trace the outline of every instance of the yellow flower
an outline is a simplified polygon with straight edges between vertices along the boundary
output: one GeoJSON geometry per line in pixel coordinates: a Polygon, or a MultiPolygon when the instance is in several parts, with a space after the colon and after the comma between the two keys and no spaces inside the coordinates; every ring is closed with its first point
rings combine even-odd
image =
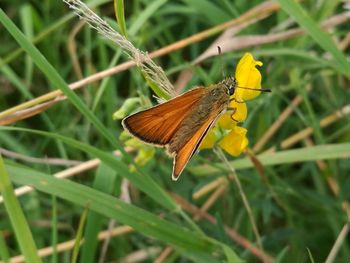
{"type": "Polygon", "coordinates": [[[236,80],[238,84],[237,86],[243,88],[237,88],[234,95],[236,99],[240,99],[243,101],[250,100],[260,95],[261,91],[255,91],[251,90],[243,89],[244,87],[254,89],[261,89],[261,74],[255,66],[261,66],[264,64],[259,61],[255,61],[253,57],[250,53],[245,53],[239,62],[236,69],[235,76],[236,80]]]}
{"type": "Polygon", "coordinates": [[[216,126],[218,126],[223,129],[231,130],[232,129],[236,126],[237,122],[233,121],[232,116],[231,118],[232,113],[227,112],[220,116],[217,122],[216,126]]]}
{"type": "Polygon", "coordinates": [[[219,143],[218,145],[228,153],[233,156],[237,156],[241,154],[242,151],[244,151],[248,144],[248,140],[246,137],[247,129],[237,126],[229,132],[219,143]]]}
{"type": "Polygon", "coordinates": [[[246,137],[247,129],[237,126],[237,122],[243,122],[247,116],[247,107],[244,101],[252,99],[258,96],[262,92],[248,89],[252,89],[261,89],[261,75],[256,66],[262,66],[262,62],[254,60],[253,56],[249,53],[245,53],[243,57],[240,60],[236,68],[235,76],[237,83],[237,87],[234,94],[230,97],[236,99],[230,102],[230,108],[235,108],[235,112],[229,111],[223,114],[218,120],[214,128],[209,131],[200,146],[200,149],[204,149],[213,148],[216,143],[228,153],[234,156],[238,156],[243,151],[244,151],[248,144],[248,140],[246,137]]]}
{"type": "Polygon", "coordinates": [[[231,112],[227,112],[227,114],[232,115],[231,121],[235,120],[237,122],[241,122],[245,121],[245,120],[247,116],[247,108],[246,103],[242,102],[238,102],[233,100],[232,102],[231,100],[229,107],[231,108],[235,108],[235,112],[233,113],[231,112]]]}
{"type": "Polygon", "coordinates": [[[213,148],[216,142],[221,136],[219,133],[219,130],[217,129],[217,125],[216,127],[212,128],[205,137],[201,143],[199,148],[202,150],[203,149],[209,149],[213,148]]]}

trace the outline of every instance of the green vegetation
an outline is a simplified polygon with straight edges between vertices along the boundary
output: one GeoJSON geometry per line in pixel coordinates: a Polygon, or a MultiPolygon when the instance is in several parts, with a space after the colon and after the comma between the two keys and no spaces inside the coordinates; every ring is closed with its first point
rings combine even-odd
{"type": "MultiPolygon", "coordinates": [[[[94,0],[85,3],[120,34],[115,44],[81,21],[63,1],[15,1],[3,0],[0,7],[0,218],[0,262],[7,262],[14,257],[20,262],[136,262],[145,262],[350,262],[349,226],[350,210],[350,88],[350,61],[349,6],[340,1],[307,1],[281,0],[273,2],[224,0],[220,1],[199,0],[157,1],[145,0],[123,1],[94,0]],[[156,69],[156,76],[148,70],[155,68],[144,53],[139,53],[134,47],[147,53],[162,69],[179,94],[197,85],[210,85],[221,80],[222,74],[233,75],[236,64],[245,52],[251,53],[261,62],[262,86],[272,90],[247,103],[249,116],[242,126],[248,130],[249,149],[236,159],[218,149],[202,151],[194,156],[177,182],[171,180],[172,162],[163,149],[150,147],[133,139],[122,129],[119,118],[157,103],[152,94],[167,98],[175,93],[164,79],[161,69],[156,69]],[[121,36],[125,36],[134,46],[129,46],[121,36]],[[217,45],[223,53],[218,57],[217,45]],[[131,56],[137,63],[129,62],[131,56]]],[[[114,32],[103,26],[104,32],[114,32]]]]}

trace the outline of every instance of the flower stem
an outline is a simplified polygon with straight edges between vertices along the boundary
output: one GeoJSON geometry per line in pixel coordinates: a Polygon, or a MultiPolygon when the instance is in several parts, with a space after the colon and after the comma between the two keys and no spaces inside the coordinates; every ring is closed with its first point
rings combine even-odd
{"type": "Polygon", "coordinates": [[[242,186],[235,170],[230,164],[221,148],[217,147],[216,146],[215,151],[218,156],[225,164],[229,169],[231,172],[228,177],[232,180],[233,179],[238,189],[244,205],[247,211],[248,216],[252,226],[253,231],[255,235],[257,243],[258,246],[261,251],[264,251],[260,235],[258,231],[258,229],[255,222],[251,207],[242,187],[242,186]]]}

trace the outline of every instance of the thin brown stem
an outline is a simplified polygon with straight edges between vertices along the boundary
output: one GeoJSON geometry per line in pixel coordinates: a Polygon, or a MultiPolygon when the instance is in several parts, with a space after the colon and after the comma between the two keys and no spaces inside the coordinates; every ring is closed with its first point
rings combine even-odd
{"type": "Polygon", "coordinates": [[[349,232],[349,225],[347,224],[345,224],[342,229],[338,236],[338,237],[331,250],[325,262],[326,263],[333,263],[335,260],[337,254],[341,246],[346,238],[346,237],[349,232]]]}
{"type": "Polygon", "coordinates": [[[42,158],[37,158],[28,156],[11,151],[8,150],[3,148],[0,148],[0,153],[4,156],[22,161],[31,163],[44,164],[60,166],[67,166],[78,165],[82,163],[82,161],[72,160],[63,159],[57,158],[46,158],[48,157],[42,158]]]}
{"type": "MultiPolygon", "coordinates": [[[[313,133],[313,129],[309,127],[308,127],[294,134],[282,141],[281,145],[280,146],[281,149],[286,149],[292,146],[302,140],[308,137],[313,133]]],[[[321,119],[320,123],[320,127],[323,128],[328,126],[338,120],[350,114],[350,105],[346,105],[341,109],[333,113],[322,119],[321,119]]],[[[276,148],[277,147],[272,147],[267,150],[263,152],[266,153],[271,153],[275,152],[276,148]]]]}
{"type": "MultiPolygon", "coordinates": [[[[99,159],[94,159],[87,161],[77,165],[53,174],[56,178],[60,178],[60,179],[64,178],[68,178],[89,170],[93,169],[99,166],[101,162],[99,159]]],[[[15,189],[15,194],[16,196],[20,196],[28,193],[33,191],[34,190],[32,187],[28,186],[23,186],[15,189]]],[[[116,151],[113,153],[117,156],[120,156],[120,151],[116,151]]],[[[128,152],[132,151],[132,148],[126,148],[124,149],[128,152]]],[[[3,196],[0,195],[0,205],[3,201],[3,196]]]]}
{"type": "Polygon", "coordinates": [[[244,205],[247,211],[248,216],[254,233],[257,241],[258,247],[263,251],[264,251],[260,235],[256,224],[255,221],[252,210],[247,197],[246,196],[242,186],[235,170],[229,162],[226,157],[222,150],[219,148],[217,148],[217,154],[219,157],[226,165],[231,172],[230,177],[229,175],[230,180],[232,177],[238,189],[244,205]]]}
{"type": "MultiPolygon", "coordinates": [[[[99,233],[98,238],[98,240],[103,240],[112,233],[112,236],[118,236],[126,234],[131,232],[134,231],[131,227],[127,226],[120,226],[113,229],[112,232],[107,231],[103,231],[99,233]]],[[[64,242],[63,242],[57,245],[56,250],[58,252],[62,252],[70,250],[74,247],[75,239],[74,239],[64,242]]],[[[54,247],[50,246],[38,250],[38,254],[41,258],[49,256],[54,252],[54,247]]],[[[19,256],[12,257],[10,260],[11,263],[20,263],[25,262],[25,259],[23,255],[19,255],[19,256]]],[[[83,240],[82,239],[80,245],[85,241],[83,240]]]]}

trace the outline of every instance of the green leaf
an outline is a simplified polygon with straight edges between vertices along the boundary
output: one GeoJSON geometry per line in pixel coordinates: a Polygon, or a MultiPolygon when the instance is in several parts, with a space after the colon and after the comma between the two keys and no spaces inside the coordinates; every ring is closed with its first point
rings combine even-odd
{"type": "MultiPolygon", "coordinates": [[[[95,255],[98,242],[97,236],[99,231],[101,231],[103,224],[103,216],[95,212],[90,211],[88,216],[87,221],[86,227],[84,235],[85,241],[82,249],[80,262],[85,263],[91,262],[95,262],[95,255]]],[[[95,179],[93,184],[93,188],[107,194],[111,194],[115,185],[116,177],[116,172],[109,167],[102,163],[98,168],[96,172],[95,179]]]]}
{"type": "Polygon", "coordinates": [[[114,9],[117,21],[120,31],[120,33],[126,37],[127,39],[127,34],[126,27],[124,11],[124,0],[114,0],[114,9]]]}
{"type": "Polygon", "coordinates": [[[221,243],[221,245],[226,256],[227,260],[227,262],[232,263],[241,263],[243,262],[230,247],[225,244],[221,243]]]}
{"type": "MultiPolygon", "coordinates": [[[[265,166],[277,165],[291,163],[311,161],[330,159],[349,158],[350,156],[350,143],[343,143],[341,144],[336,144],[322,145],[297,149],[282,151],[274,153],[261,154],[257,156],[258,160],[265,166]]],[[[215,173],[220,172],[227,169],[226,165],[219,163],[212,166],[204,165],[206,166],[199,166],[187,168],[193,173],[197,175],[206,175],[215,173]]],[[[253,163],[251,162],[249,158],[243,158],[237,160],[231,161],[230,164],[237,170],[250,168],[254,167],[253,163]]]]}
{"type": "MultiPolygon", "coordinates": [[[[49,25],[45,28],[38,34],[32,39],[32,43],[35,44],[39,43],[41,41],[46,37],[57,30],[61,29],[65,23],[75,16],[72,12],[69,14],[59,18],[57,21],[52,24],[49,25]]],[[[9,63],[15,59],[20,55],[21,55],[24,50],[25,49],[21,48],[21,47],[9,53],[2,61],[0,59],[0,67],[1,67],[5,64],[9,63]]],[[[108,2],[110,1],[108,0],[94,0],[89,2],[87,5],[91,8],[95,8],[108,2]]]]}
{"type": "Polygon", "coordinates": [[[57,208],[57,198],[54,196],[53,195],[51,199],[52,201],[52,214],[51,225],[52,223],[51,232],[51,245],[53,249],[53,251],[51,257],[51,263],[55,263],[58,262],[58,253],[57,249],[58,237],[58,227],[57,208]]]}
{"type": "Polygon", "coordinates": [[[157,96],[160,98],[166,99],[167,100],[171,98],[171,96],[167,93],[154,81],[149,77],[148,73],[140,69],[141,74],[142,74],[150,88],[151,88],[156,95],[157,96]]]}
{"type": "Polygon", "coordinates": [[[151,213],[135,206],[126,203],[114,197],[101,192],[68,180],[60,179],[44,174],[44,173],[27,168],[14,166],[8,165],[12,181],[18,184],[26,185],[30,185],[42,192],[48,193],[69,201],[80,206],[84,206],[89,205],[90,210],[101,214],[109,218],[113,218],[117,220],[121,223],[130,226],[136,230],[148,236],[158,239],[162,241],[194,252],[208,254],[219,248],[217,243],[205,237],[176,224],[163,219],[157,215],[151,213]]]}
{"type": "Polygon", "coordinates": [[[147,21],[161,6],[167,2],[167,0],[157,0],[155,1],[151,1],[147,6],[140,14],[131,26],[130,25],[129,31],[130,35],[134,36],[147,21]]]}
{"type": "Polygon", "coordinates": [[[74,247],[73,247],[71,263],[76,263],[77,261],[78,256],[80,248],[80,244],[82,240],[83,232],[87,216],[89,203],[87,203],[87,206],[82,214],[80,219],[77,233],[75,238],[74,247]]]}
{"type": "Polygon", "coordinates": [[[290,248],[288,246],[284,247],[276,256],[275,259],[275,263],[281,263],[285,262],[285,258],[290,248]]]}
{"type": "Polygon", "coordinates": [[[13,228],[19,245],[22,253],[24,256],[27,262],[32,262],[34,263],[38,262],[42,262],[37,253],[37,249],[31,232],[21,207],[18,200],[15,195],[12,185],[10,181],[9,175],[5,167],[1,154],[0,155],[0,191],[3,197],[5,207],[13,228]]]}
{"type": "Polygon", "coordinates": [[[10,259],[8,248],[5,241],[4,236],[4,235],[3,231],[0,231],[0,258],[2,259],[4,263],[8,263],[9,261],[9,257],[10,259]]]}
{"type": "Polygon", "coordinates": [[[118,172],[121,176],[125,177],[137,187],[148,195],[161,205],[172,211],[179,211],[180,208],[177,205],[162,188],[153,181],[150,176],[145,175],[138,172],[136,173],[131,173],[127,165],[111,153],[105,152],[98,149],[87,144],[82,143],[73,139],[57,134],[41,131],[26,129],[22,128],[8,127],[0,127],[0,130],[15,130],[23,132],[29,132],[51,138],[58,139],[67,144],[71,146],[79,149],[93,156],[99,158],[103,162],[114,170],[118,172]]]}
{"type": "Polygon", "coordinates": [[[309,248],[306,248],[308,253],[308,257],[309,257],[311,263],[314,263],[315,262],[312,254],[309,248]]]}
{"type": "MultiPolygon", "coordinates": [[[[33,28],[32,11],[31,7],[29,4],[25,4],[22,8],[21,6],[20,12],[21,22],[24,33],[28,39],[32,39],[33,37],[33,28]]],[[[33,63],[29,56],[26,56],[25,63],[25,81],[28,86],[32,85],[31,84],[32,77],[33,73],[33,63]]]]}
{"type": "Polygon", "coordinates": [[[224,7],[220,7],[219,4],[220,2],[211,1],[205,0],[185,0],[186,4],[193,8],[205,21],[215,25],[216,24],[217,24],[223,23],[233,18],[226,11],[224,7]]]}
{"type": "MultiPolygon", "coordinates": [[[[54,85],[60,88],[67,97],[77,108],[95,127],[109,142],[115,148],[119,149],[128,163],[132,163],[130,156],[125,151],[108,129],[104,126],[96,116],[68,86],[58,73],[39,51],[18,29],[0,8],[0,20],[18,42],[28,53],[32,58],[36,64],[54,85]]],[[[115,169],[124,171],[121,175],[126,177],[138,187],[153,197],[156,201],[160,202],[169,209],[174,210],[178,210],[179,208],[163,190],[155,183],[151,177],[145,176],[140,173],[136,176],[130,173],[127,166],[122,162],[117,160],[113,155],[104,153],[95,148],[85,145],[73,140],[57,135],[50,134],[52,138],[58,138],[64,141],[83,148],[87,151],[91,151],[104,156],[104,160],[115,169]]],[[[44,135],[45,133],[40,133],[44,135]]]]}

